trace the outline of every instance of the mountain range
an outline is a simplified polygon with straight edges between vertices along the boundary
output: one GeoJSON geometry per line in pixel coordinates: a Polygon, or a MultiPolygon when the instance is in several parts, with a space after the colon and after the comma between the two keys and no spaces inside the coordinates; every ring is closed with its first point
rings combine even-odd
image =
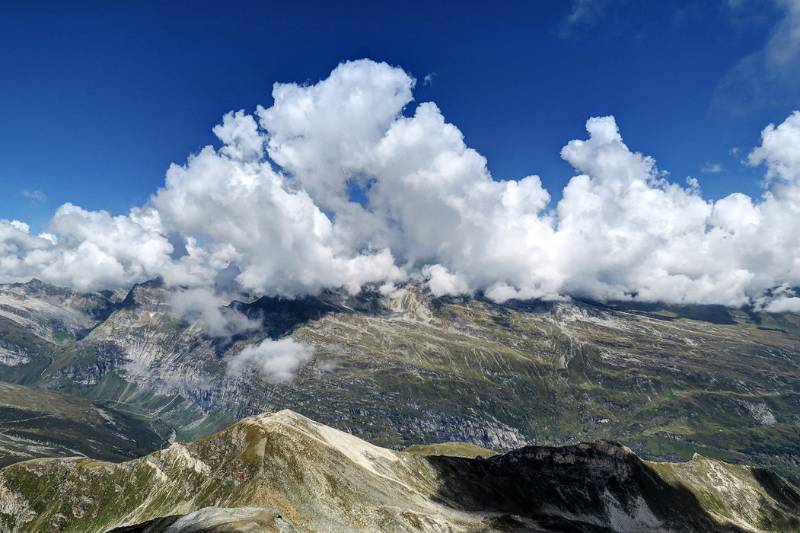
{"type": "MultiPolygon", "coordinates": [[[[41,457],[74,456],[117,462],[209,436],[247,417],[285,408],[384,448],[398,451],[410,446],[457,441],[467,446],[505,452],[563,446],[576,451],[582,442],[622,442],[588,445],[655,462],[646,464],[663,476],[670,469],[661,464],[742,464],[770,470],[797,484],[800,476],[800,315],[715,306],[587,301],[509,301],[501,305],[481,296],[435,297],[425,286],[411,282],[387,292],[371,286],[354,295],[339,290],[298,298],[236,296],[224,309],[247,321],[247,327],[221,335],[211,333],[203,321],[176,311],[172,292],[158,279],[123,290],[84,293],[35,281],[0,286],[0,465],[41,457]],[[313,356],[297,365],[292,379],[275,380],[257,371],[231,372],[231,361],[244,350],[270,339],[289,339],[313,349],[313,356]]],[[[72,459],[43,465],[84,465],[72,459]]],[[[190,513],[164,507],[162,515],[190,513]]]]}

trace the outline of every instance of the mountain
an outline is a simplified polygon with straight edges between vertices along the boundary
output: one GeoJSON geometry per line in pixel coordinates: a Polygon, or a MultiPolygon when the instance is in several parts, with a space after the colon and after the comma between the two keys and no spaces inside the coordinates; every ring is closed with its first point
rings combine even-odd
{"type": "Polygon", "coordinates": [[[11,319],[41,337],[56,342],[78,336],[108,316],[114,308],[115,301],[120,296],[108,291],[86,294],[70,289],[51,285],[34,278],[29,283],[18,283],[0,286],[0,316],[11,319]]]}
{"type": "Polygon", "coordinates": [[[512,301],[499,305],[481,297],[435,298],[422,286],[411,282],[386,295],[370,288],[355,296],[337,290],[295,300],[269,297],[233,301],[229,306],[260,325],[228,337],[211,337],[200,323],[181,318],[171,309],[169,292],[159,281],[136,285],[127,292],[82,294],[37,283],[1,287],[0,348],[7,355],[0,363],[0,380],[85,399],[98,408],[123,414],[166,441],[170,436],[185,441],[208,435],[242,418],[268,410],[288,408],[381,446],[399,449],[415,444],[458,441],[502,452],[528,445],[561,445],[603,439],[623,442],[642,457],[657,460],[689,460],[695,453],[733,463],[753,464],[771,469],[797,482],[800,476],[800,316],[791,313],[773,314],[714,306],[675,306],[621,302],[601,303],[576,300],[568,302],[512,301]],[[244,347],[284,335],[314,347],[314,355],[291,382],[274,383],[258,373],[229,374],[227,362],[244,347]]]}
{"type": "Polygon", "coordinates": [[[218,433],[188,445],[177,443],[140,459],[122,463],[109,463],[83,458],[41,459],[19,463],[0,469],[0,520],[9,530],[102,532],[119,526],[124,531],[163,530],[169,523],[173,531],[565,531],[719,531],[790,530],[800,528],[800,493],[797,488],[767,471],[728,464],[698,456],[686,463],[665,464],[642,461],[626,447],[606,441],[562,447],[527,447],[487,458],[427,456],[384,449],[286,410],[247,418],[218,433]]]}
{"type": "Polygon", "coordinates": [[[78,455],[116,461],[138,457],[162,445],[169,436],[167,426],[161,428],[167,435],[160,435],[151,429],[151,425],[110,407],[101,407],[83,398],[0,382],[0,466],[37,457],[65,456],[78,455]]]}

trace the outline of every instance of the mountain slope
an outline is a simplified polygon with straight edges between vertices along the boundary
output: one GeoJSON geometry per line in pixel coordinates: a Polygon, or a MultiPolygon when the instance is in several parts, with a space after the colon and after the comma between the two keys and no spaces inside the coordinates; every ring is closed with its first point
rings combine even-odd
{"type": "Polygon", "coordinates": [[[800,492],[777,476],[755,470],[698,458],[689,463],[665,466],[643,463],[628,449],[607,441],[559,448],[529,447],[486,459],[438,456],[424,457],[380,448],[286,410],[245,419],[221,432],[189,445],[177,444],[143,458],[119,464],[83,459],[33,460],[9,466],[0,471],[0,520],[11,530],[40,531],[58,530],[92,532],[186,514],[172,525],[188,528],[228,523],[228,532],[252,522],[269,531],[352,531],[356,530],[441,531],[513,530],[636,531],[734,531],[767,529],[787,531],[800,526],[800,492]],[[713,471],[714,477],[691,477],[687,485],[680,481],[685,472],[713,471]],[[714,506],[708,509],[704,490],[715,494],[714,506]]]}
{"type": "Polygon", "coordinates": [[[67,288],[57,287],[35,279],[27,283],[0,285],[0,316],[9,319],[49,340],[57,340],[82,336],[95,325],[106,318],[114,309],[116,297],[112,292],[83,293],[67,288]]]}
{"type": "MultiPolygon", "coordinates": [[[[501,452],[529,444],[557,445],[600,439],[620,440],[647,459],[689,459],[696,453],[725,460],[760,465],[800,481],[800,317],[791,313],[771,314],[712,306],[661,306],[653,304],[574,302],[509,302],[499,305],[480,298],[435,298],[421,286],[411,283],[390,294],[367,290],[355,296],[333,291],[297,300],[268,298],[230,304],[262,326],[225,339],[208,336],[200,325],[179,319],[170,311],[168,291],[156,281],[133,286],[125,298],[113,298],[111,313],[96,320],[88,333],[58,342],[38,330],[13,322],[14,328],[0,334],[0,343],[27,354],[29,364],[0,365],[0,379],[80,395],[144,421],[168,425],[183,441],[206,435],[240,418],[268,410],[289,408],[378,444],[398,449],[419,443],[462,441],[501,452]],[[227,374],[227,361],[245,347],[283,334],[314,347],[314,356],[292,382],[273,384],[257,372],[227,374]]],[[[38,292],[32,291],[16,305],[34,309],[38,292]]]]}
{"type": "Polygon", "coordinates": [[[85,399],[6,383],[0,383],[0,466],[37,457],[69,456],[82,455],[109,460],[122,460],[138,457],[161,445],[167,435],[163,437],[152,430],[151,425],[106,406],[95,405],[85,399]]]}

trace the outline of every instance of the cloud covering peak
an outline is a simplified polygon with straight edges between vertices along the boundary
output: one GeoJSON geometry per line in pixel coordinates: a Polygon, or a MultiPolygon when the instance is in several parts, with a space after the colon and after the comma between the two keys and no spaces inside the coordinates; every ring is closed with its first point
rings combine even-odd
{"type": "Polygon", "coordinates": [[[46,234],[34,235],[19,221],[0,221],[0,281],[19,281],[34,277],[86,289],[124,285],[161,275],[169,286],[212,287],[231,277],[239,288],[261,294],[296,295],[342,286],[354,292],[367,283],[399,282],[411,276],[425,278],[435,295],[482,291],[499,302],[509,298],[559,298],[576,295],[598,298],[737,305],[758,301],[768,308],[765,291],[783,295],[800,281],[800,112],[762,131],[762,144],[750,153],[749,164],[766,166],[767,190],[760,200],[736,192],[715,202],[703,198],[695,179],[684,186],[668,181],[653,159],[628,148],[613,117],[589,118],[586,139],[569,141],[560,153],[577,171],[554,206],[537,175],[502,182],[490,176],[484,157],[466,145],[459,129],[448,122],[432,101],[412,106],[415,80],[400,68],[367,60],[342,63],[327,78],[313,85],[275,84],[272,107],[228,113],[213,130],[222,146],[208,146],[167,171],[165,183],[146,204],[121,217],[66,204],[57,210],[46,234]]]}

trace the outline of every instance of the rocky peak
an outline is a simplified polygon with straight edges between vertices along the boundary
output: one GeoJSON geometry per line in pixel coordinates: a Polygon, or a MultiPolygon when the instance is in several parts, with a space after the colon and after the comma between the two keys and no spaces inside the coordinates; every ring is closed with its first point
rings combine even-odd
{"type": "Polygon", "coordinates": [[[138,308],[149,311],[158,311],[167,305],[168,291],[161,277],[151,280],[133,285],[120,305],[123,308],[129,309],[138,308]]]}
{"type": "Polygon", "coordinates": [[[56,286],[35,278],[28,282],[0,285],[0,316],[4,316],[33,331],[41,337],[50,339],[57,335],[65,334],[79,337],[89,329],[109,316],[116,304],[104,294],[96,292],[83,293],[67,288],[56,286]]]}
{"type": "Polygon", "coordinates": [[[10,285],[13,287],[19,288],[21,291],[31,295],[56,295],[65,296],[74,293],[73,289],[58,286],[45,282],[37,278],[33,278],[29,281],[24,283],[18,283],[10,285]]]}

